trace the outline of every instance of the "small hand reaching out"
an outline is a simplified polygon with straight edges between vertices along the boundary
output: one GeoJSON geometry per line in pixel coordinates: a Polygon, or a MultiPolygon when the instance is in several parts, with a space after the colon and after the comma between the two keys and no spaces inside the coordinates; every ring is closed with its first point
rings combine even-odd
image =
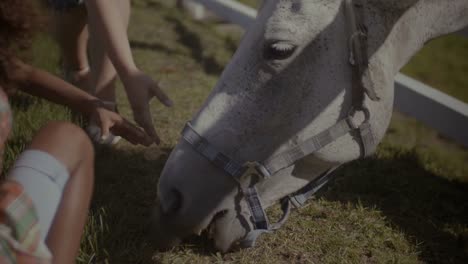
{"type": "Polygon", "coordinates": [[[134,125],[130,122],[118,114],[103,107],[95,107],[95,109],[91,117],[91,119],[95,121],[101,130],[101,139],[106,140],[110,136],[110,132],[115,135],[123,137],[131,143],[135,145],[141,144],[139,145],[149,146],[154,142],[152,138],[145,133],[142,129],[134,125]]]}
{"type": "Polygon", "coordinates": [[[141,126],[151,138],[153,143],[160,144],[160,139],[156,132],[150,110],[150,102],[153,97],[157,97],[159,101],[169,108],[174,104],[167,95],[163,92],[159,86],[151,77],[140,71],[137,71],[122,79],[127,93],[128,99],[132,109],[134,118],[137,124],[141,126]]]}
{"type": "Polygon", "coordinates": [[[10,57],[8,63],[10,64],[9,81],[15,84],[24,92],[47,99],[53,102],[65,105],[87,116],[95,122],[101,130],[101,137],[109,137],[109,132],[119,136],[123,137],[133,144],[139,144],[148,146],[155,142],[158,143],[157,136],[152,125],[152,121],[149,111],[149,100],[155,95],[167,105],[173,104],[162,92],[154,81],[143,73],[135,74],[132,78],[128,78],[127,86],[130,85],[135,92],[131,93],[131,102],[137,122],[148,132],[146,133],[140,128],[132,124],[117,113],[106,109],[105,103],[95,97],[76,87],[49,73],[25,63],[14,57],[10,57]],[[140,109],[138,105],[144,106],[140,109]]]}

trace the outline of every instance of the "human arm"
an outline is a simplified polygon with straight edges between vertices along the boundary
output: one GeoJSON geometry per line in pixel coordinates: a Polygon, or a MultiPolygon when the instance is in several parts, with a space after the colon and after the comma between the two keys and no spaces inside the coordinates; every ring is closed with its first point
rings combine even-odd
{"type": "Polygon", "coordinates": [[[159,142],[153,123],[150,112],[149,102],[155,95],[165,106],[171,106],[172,102],[164,93],[152,78],[137,68],[133,59],[128,39],[126,24],[122,22],[120,15],[122,11],[114,1],[102,0],[85,0],[87,8],[90,29],[92,37],[97,39],[104,47],[118,74],[124,85],[134,116],[136,122],[143,127],[148,134],[153,138],[155,142],[159,142]]]}
{"type": "Polygon", "coordinates": [[[97,98],[81,90],[49,73],[24,63],[17,59],[12,58],[10,64],[10,72],[8,75],[11,81],[21,90],[32,95],[40,97],[59,104],[65,105],[76,111],[77,111],[88,117],[95,117],[100,123],[103,138],[108,136],[110,131],[125,138],[130,142],[134,144],[150,145],[153,141],[143,131],[129,122],[118,114],[106,109],[97,98]]]}

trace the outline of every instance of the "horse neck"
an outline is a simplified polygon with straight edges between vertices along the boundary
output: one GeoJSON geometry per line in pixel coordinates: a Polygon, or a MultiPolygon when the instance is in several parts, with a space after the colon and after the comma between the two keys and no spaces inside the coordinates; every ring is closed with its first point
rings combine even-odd
{"type": "MultiPolygon", "coordinates": [[[[462,29],[468,25],[468,0],[452,0],[448,1],[432,0],[421,0],[417,1],[411,0],[405,0],[416,2],[400,14],[396,14],[398,18],[393,26],[386,26],[391,31],[386,35],[386,39],[375,54],[378,56],[384,56],[385,60],[392,64],[393,75],[397,74],[400,69],[408,62],[410,58],[426,44],[430,40],[462,29]],[[381,51],[388,50],[385,52],[381,51]]],[[[382,10],[377,11],[372,22],[377,22],[381,27],[374,27],[375,31],[369,34],[381,35],[386,33],[376,32],[382,29],[382,27],[386,27],[384,19],[389,17],[383,13],[390,10],[382,10]]]]}
{"type": "Polygon", "coordinates": [[[369,68],[364,75],[373,82],[375,90],[382,100],[375,102],[368,99],[367,104],[372,114],[371,122],[376,139],[380,141],[383,137],[391,119],[394,99],[394,80],[395,76],[414,54],[418,51],[431,39],[462,29],[468,25],[468,0],[453,0],[447,1],[433,0],[381,0],[366,0],[368,5],[365,18],[368,29],[369,68]]]}

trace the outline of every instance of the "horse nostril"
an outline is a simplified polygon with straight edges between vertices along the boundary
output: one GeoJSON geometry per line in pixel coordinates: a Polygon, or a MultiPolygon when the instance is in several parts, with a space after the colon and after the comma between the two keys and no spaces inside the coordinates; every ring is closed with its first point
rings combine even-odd
{"type": "Polygon", "coordinates": [[[167,214],[174,214],[178,212],[182,207],[183,201],[183,197],[182,193],[178,190],[174,188],[169,191],[169,192],[165,198],[164,204],[163,202],[162,204],[162,208],[164,213],[167,214]]]}

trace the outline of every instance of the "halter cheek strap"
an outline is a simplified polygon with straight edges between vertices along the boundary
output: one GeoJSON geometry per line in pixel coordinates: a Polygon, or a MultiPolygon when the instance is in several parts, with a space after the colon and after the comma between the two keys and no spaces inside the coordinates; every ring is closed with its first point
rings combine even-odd
{"type": "MultiPolygon", "coordinates": [[[[347,116],[326,130],[262,162],[239,162],[219,151],[197,132],[189,122],[182,131],[182,135],[186,142],[191,145],[194,150],[233,178],[238,184],[250,209],[251,219],[254,230],[250,230],[241,243],[242,246],[249,247],[254,246],[259,235],[279,229],[288,218],[292,205],[298,208],[302,206],[305,202],[309,198],[330,180],[334,169],[328,171],[296,193],[281,199],[283,215],[277,223],[270,225],[259,195],[254,183],[247,186],[243,184],[245,176],[257,177],[261,180],[267,179],[281,170],[291,166],[299,160],[320,150],[326,146],[347,134],[355,135],[361,147],[361,156],[365,157],[374,152],[377,144],[369,122],[370,114],[364,102],[366,93],[371,100],[377,101],[379,98],[372,87],[365,87],[362,80],[365,70],[368,65],[367,46],[367,37],[364,24],[356,16],[353,0],[345,0],[345,6],[346,16],[350,22],[350,61],[353,71],[352,94],[352,106],[347,116]],[[364,112],[365,120],[360,124],[354,123],[354,115],[358,112],[364,112]]],[[[356,5],[357,9],[363,6],[356,5]]]]}
{"type": "Polygon", "coordinates": [[[238,183],[250,210],[252,224],[254,229],[249,231],[247,235],[241,243],[241,246],[248,247],[254,246],[257,239],[261,234],[271,232],[280,228],[288,218],[291,208],[291,204],[298,208],[302,206],[308,198],[309,198],[330,180],[331,171],[328,171],[317,180],[309,184],[298,192],[281,200],[283,215],[279,221],[274,224],[270,224],[257,190],[255,184],[244,186],[244,176],[258,177],[262,180],[267,179],[281,170],[291,166],[299,160],[309,155],[314,153],[338,139],[354,130],[359,130],[360,126],[358,128],[353,122],[352,117],[347,117],[321,133],[304,141],[273,157],[261,163],[255,162],[247,162],[243,164],[238,162],[219,151],[204,138],[196,132],[189,121],[181,133],[186,142],[191,145],[196,152],[203,156],[213,164],[232,177],[238,183]]]}

